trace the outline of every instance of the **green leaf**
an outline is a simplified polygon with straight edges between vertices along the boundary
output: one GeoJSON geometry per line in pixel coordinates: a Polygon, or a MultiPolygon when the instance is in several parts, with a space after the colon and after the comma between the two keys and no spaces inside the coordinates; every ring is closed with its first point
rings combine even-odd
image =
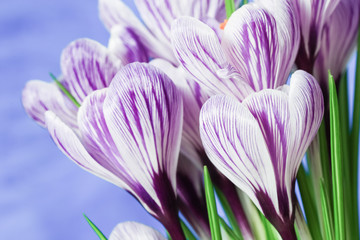
{"type": "Polygon", "coordinates": [[[248,3],[248,0],[243,0],[242,3],[242,5],[244,5],[248,3]]]}
{"type": "Polygon", "coordinates": [[[219,217],[220,224],[223,229],[224,229],[226,233],[230,238],[230,239],[237,240],[242,240],[242,238],[241,238],[235,234],[235,233],[227,224],[223,218],[219,217]]]}
{"type": "MultiPolygon", "coordinates": [[[[359,208],[358,203],[358,154],[359,138],[360,116],[360,37],[358,37],[357,57],[356,66],[355,83],[354,102],[353,115],[352,126],[350,136],[350,150],[351,166],[351,170],[350,174],[351,176],[352,198],[352,202],[353,212],[357,213],[359,208]]],[[[358,214],[353,214],[351,219],[349,220],[354,227],[352,229],[352,235],[354,239],[360,239],[359,233],[359,229],[358,224],[359,226],[358,214]]]]}
{"type": "Polygon", "coordinates": [[[210,227],[212,239],[215,240],[221,240],[221,234],[220,227],[215,198],[213,185],[210,176],[207,166],[204,166],[204,176],[205,194],[208,213],[210,227]]]}
{"type": "Polygon", "coordinates": [[[49,73],[49,74],[53,80],[54,80],[57,85],[66,96],[78,107],[80,107],[81,106],[73,96],[65,87],[52,73],[49,73]]]}
{"type": "Polygon", "coordinates": [[[340,129],[339,114],[339,109],[337,96],[335,83],[333,77],[329,71],[329,92],[330,126],[330,136],[331,158],[332,177],[333,187],[334,214],[335,230],[335,239],[340,240],[345,239],[344,198],[343,185],[342,162],[341,141],[340,129]]]}
{"type": "Polygon", "coordinates": [[[96,233],[100,240],[107,240],[107,239],[104,234],[100,231],[94,223],[84,214],[84,216],[87,221],[91,227],[95,232],[96,233]]]}
{"type": "Polygon", "coordinates": [[[187,240],[196,240],[196,238],[188,227],[183,221],[181,218],[180,221],[181,227],[187,240]]]}
{"type": "Polygon", "coordinates": [[[329,199],[330,198],[325,187],[324,182],[321,182],[320,184],[321,198],[321,204],[323,215],[323,219],[325,230],[325,240],[331,240],[335,239],[333,237],[333,221],[331,209],[329,199]]]}
{"type": "Polygon", "coordinates": [[[225,196],[219,188],[215,187],[215,190],[223,208],[226,215],[228,219],[233,230],[238,237],[239,239],[243,239],[242,234],[235,216],[233,212],[232,211],[231,207],[225,196]]]}
{"type": "Polygon", "coordinates": [[[234,0],[225,0],[225,5],[227,18],[228,20],[234,11],[235,11],[235,7],[234,0]]]}
{"type": "Polygon", "coordinates": [[[303,166],[304,165],[300,165],[298,172],[297,178],[301,195],[302,200],[305,212],[306,218],[308,222],[309,229],[313,238],[316,239],[322,239],[320,229],[319,218],[317,214],[316,208],[316,204],[315,204],[312,192],[313,192],[313,187],[310,183],[309,177],[306,172],[303,166]]]}

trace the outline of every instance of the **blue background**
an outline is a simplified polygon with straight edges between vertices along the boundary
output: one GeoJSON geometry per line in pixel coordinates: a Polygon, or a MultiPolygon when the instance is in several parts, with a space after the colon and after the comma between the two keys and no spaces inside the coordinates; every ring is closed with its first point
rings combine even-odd
{"type": "MultiPolygon", "coordinates": [[[[82,214],[86,213],[98,226],[108,236],[117,223],[129,220],[135,220],[163,230],[160,224],[149,215],[133,197],[117,187],[82,170],[62,154],[51,140],[47,131],[39,126],[26,115],[21,104],[21,91],[27,81],[33,79],[51,81],[48,72],[52,72],[56,75],[60,74],[59,60],[62,49],[76,38],[88,37],[107,45],[109,35],[98,16],[97,0],[30,0],[0,0],[0,167],[0,239],[58,240],[71,239],[98,239],[86,222],[82,214]]],[[[131,0],[125,2],[133,6],[131,0]]]]}
{"type": "MultiPolygon", "coordinates": [[[[93,38],[106,46],[109,35],[98,17],[97,0],[30,0],[1,0],[0,5],[0,157],[0,239],[58,240],[69,239],[98,239],[86,222],[82,214],[86,213],[98,226],[108,236],[117,223],[130,220],[138,221],[164,231],[161,225],[148,214],[133,197],[117,187],[82,170],[63,155],[52,142],[47,131],[41,128],[25,114],[21,104],[21,91],[27,81],[33,79],[51,81],[48,72],[52,72],[56,75],[60,74],[59,60],[62,49],[73,40],[84,37],[93,38]]],[[[355,57],[352,57],[350,79],[354,79],[353,73],[355,57]]],[[[134,9],[132,0],[123,0],[128,4],[134,9]]],[[[349,82],[351,90],[353,81],[349,82]]],[[[350,100],[350,110],[352,105],[350,100]]]]}

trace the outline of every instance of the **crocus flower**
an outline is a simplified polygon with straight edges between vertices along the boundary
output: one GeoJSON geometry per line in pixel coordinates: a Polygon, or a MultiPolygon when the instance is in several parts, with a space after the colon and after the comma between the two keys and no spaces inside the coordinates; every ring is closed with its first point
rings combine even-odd
{"type": "Polygon", "coordinates": [[[294,14],[292,5],[284,1],[271,1],[276,11],[272,11],[267,5],[254,3],[246,4],[232,14],[227,23],[221,38],[207,25],[193,18],[183,17],[174,22],[172,28],[172,40],[175,54],[184,69],[203,87],[211,94],[224,94],[234,96],[238,99],[242,99],[253,92],[268,88],[277,88],[286,82],[296,56],[299,44],[300,36],[296,15],[294,14]]]}
{"type": "Polygon", "coordinates": [[[298,67],[311,73],[319,80],[324,92],[327,93],[327,86],[328,70],[330,69],[335,79],[339,79],[341,73],[345,67],[348,59],[355,46],[359,24],[360,2],[357,0],[288,0],[295,3],[300,20],[299,22],[301,30],[301,43],[296,62],[298,67]]]}
{"type": "Polygon", "coordinates": [[[207,236],[207,224],[203,222],[204,217],[202,213],[206,212],[206,206],[198,203],[205,203],[205,198],[203,188],[203,166],[207,165],[215,185],[222,190],[228,201],[232,207],[233,212],[239,224],[242,234],[245,238],[252,239],[252,234],[249,223],[246,217],[241,203],[238,197],[235,186],[215,168],[206,155],[201,141],[199,127],[199,117],[201,108],[206,101],[210,96],[208,92],[203,88],[186,73],[182,67],[175,67],[168,62],[162,59],[154,59],[151,63],[164,71],[173,81],[182,94],[184,105],[184,119],[181,146],[182,159],[179,160],[179,167],[177,175],[179,184],[178,191],[181,210],[194,227],[201,237],[207,236]],[[189,170],[190,166],[194,169],[189,170]]]}
{"type": "Polygon", "coordinates": [[[85,98],[78,112],[77,121],[79,133],[75,132],[51,111],[46,112],[46,125],[54,141],[67,156],[84,169],[126,190],[137,198],[147,211],[162,222],[174,239],[183,239],[183,234],[178,219],[178,211],[176,205],[176,171],[181,138],[183,110],[181,95],[168,77],[158,69],[148,64],[132,63],[122,68],[113,79],[109,87],[94,92],[85,98]]]}
{"type": "Polygon", "coordinates": [[[115,227],[110,235],[109,240],[166,240],[166,238],[160,233],[156,230],[150,227],[140,223],[134,222],[122,222],[124,223],[120,223],[115,227]]]}
{"type": "MultiPolygon", "coordinates": [[[[62,83],[73,96],[77,102],[81,104],[84,101],[85,97],[95,90],[107,87],[117,72],[122,66],[121,61],[114,55],[110,53],[108,49],[97,42],[89,39],[78,39],[69,44],[62,52],[60,64],[61,64],[62,76],[60,80],[62,83]]],[[[28,115],[41,125],[45,127],[45,112],[49,110],[53,112],[63,121],[69,126],[75,129],[77,128],[76,116],[78,108],[61,90],[55,83],[49,83],[38,80],[32,80],[27,83],[22,94],[22,99],[23,105],[28,115]]]]}
{"type": "Polygon", "coordinates": [[[294,186],[298,168],[305,153],[312,140],[316,134],[321,122],[324,109],[322,93],[320,88],[315,79],[309,74],[300,70],[291,75],[291,86],[282,86],[282,90],[270,89],[260,91],[249,96],[241,102],[231,96],[215,96],[206,102],[201,111],[200,118],[200,133],[207,154],[214,165],[238,187],[245,192],[266,217],[275,227],[284,239],[296,239],[294,227],[295,205],[296,201],[294,186]]]}
{"type": "Polygon", "coordinates": [[[125,37],[124,33],[128,32],[128,35],[132,35],[132,39],[136,41],[138,46],[143,46],[146,51],[148,56],[152,58],[160,58],[165,59],[176,65],[177,61],[172,52],[170,40],[170,30],[172,22],[180,16],[192,16],[202,21],[212,23],[218,26],[218,21],[223,21],[225,17],[225,8],[223,0],[212,0],[208,1],[200,0],[185,0],[181,1],[175,0],[135,0],[136,6],[146,26],[144,26],[131,10],[120,0],[99,0],[99,5],[100,17],[111,34],[112,49],[116,49],[116,39],[125,37]]]}

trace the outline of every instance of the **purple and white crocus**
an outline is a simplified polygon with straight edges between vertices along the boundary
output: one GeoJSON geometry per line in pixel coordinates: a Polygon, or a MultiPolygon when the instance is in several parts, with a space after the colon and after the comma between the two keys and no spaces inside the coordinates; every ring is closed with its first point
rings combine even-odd
{"type": "Polygon", "coordinates": [[[301,43],[296,63],[299,68],[313,74],[321,84],[324,94],[327,93],[328,70],[330,70],[336,81],[339,80],[341,73],[346,68],[347,61],[355,47],[358,32],[360,13],[360,1],[356,0],[288,0],[296,5],[301,31],[301,43]]]}
{"type": "Polygon", "coordinates": [[[175,86],[165,74],[156,68],[147,64],[133,63],[125,66],[116,74],[109,87],[94,92],[85,98],[79,110],[77,118],[78,132],[74,131],[51,111],[46,112],[46,125],[54,141],[67,156],[84,169],[126,190],[137,198],[144,208],[164,225],[174,239],[184,239],[178,218],[178,210],[176,204],[176,172],[181,139],[183,111],[182,98],[175,86]]]}
{"type": "Polygon", "coordinates": [[[286,83],[297,53],[300,39],[300,32],[292,5],[285,1],[273,1],[272,9],[264,4],[250,3],[243,6],[231,15],[221,36],[216,33],[212,28],[194,18],[183,17],[174,22],[172,28],[172,41],[175,54],[184,69],[210,94],[222,94],[234,96],[240,100],[244,98],[255,91],[270,88],[276,88],[286,83]]]}
{"type": "Polygon", "coordinates": [[[171,35],[171,25],[173,21],[181,16],[190,16],[218,27],[219,22],[221,22],[226,18],[224,1],[222,0],[136,0],[134,1],[142,19],[146,26],[144,26],[131,10],[120,0],[99,0],[99,5],[100,17],[106,27],[111,33],[111,37],[109,43],[109,49],[114,52],[124,52],[128,48],[129,55],[128,59],[132,57],[132,50],[135,46],[144,51],[136,51],[137,55],[139,53],[143,56],[136,55],[141,59],[147,58],[160,58],[168,61],[175,65],[179,65],[172,52],[170,37],[171,35]],[[121,39],[120,44],[117,44],[119,39],[121,39]]]}
{"type": "Polygon", "coordinates": [[[248,195],[265,216],[276,227],[283,239],[296,239],[294,224],[296,199],[294,189],[297,172],[305,152],[316,134],[322,120],[324,109],[323,99],[321,90],[315,79],[309,74],[300,70],[292,74],[290,87],[286,85],[279,89],[267,89],[250,95],[241,102],[231,96],[215,96],[206,102],[201,111],[200,118],[200,133],[207,154],[214,165],[238,187],[248,195]]]}
{"type": "MultiPolygon", "coordinates": [[[[60,80],[80,105],[84,101],[85,97],[97,89],[108,87],[111,81],[117,72],[123,65],[120,60],[105,47],[96,41],[88,39],[78,39],[71,43],[63,50],[60,61],[62,73],[60,80]]],[[[29,116],[42,126],[45,126],[45,112],[49,110],[53,112],[64,122],[73,129],[77,129],[77,117],[78,108],[61,90],[55,83],[49,83],[38,80],[32,80],[27,83],[22,94],[22,102],[25,109],[29,116]]]]}

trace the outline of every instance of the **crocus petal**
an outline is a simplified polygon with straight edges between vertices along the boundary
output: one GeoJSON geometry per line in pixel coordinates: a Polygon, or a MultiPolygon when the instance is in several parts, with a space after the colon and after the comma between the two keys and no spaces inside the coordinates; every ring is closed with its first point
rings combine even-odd
{"type": "Polygon", "coordinates": [[[298,168],[294,167],[295,166],[300,166],[301,160],[310,144],[312,140],[315,136],[322,120],[324,109],[324,101],[322,96],[322,92],[314,77],[306,72],[298,69],[293,75],[292,74],[289,94],[290,112],[292,129],[294,133],[292,135],[294,141],[290,156],[298,161],[292,166],[289,164],[292,169],[286,171],[290,173],[288,177],[294,179],[296,176],[298,168]],[[301,138],[296,136],[304,136],[301,138]]]}
{"type": "Polygon", "coordinates": [[[205,103],[200,113],[200,131],[205,150],[214,165],[237,186],[247,194],[255,204],[281,233],[284,226],[292,226],[294,219],[294,185],[298,168],[305,152],[316,133],[320,125],[324,109],[322,96],[320,88],[312,76],[302,71],[298,71],[292,76],[289,94],[278,90],[264,90],[251,95],[241,103],[235,99],[228,96],[215,96],[205,103]]]}
{"type": "Polygon", "coordinates": [[[188,73],[192,75],[197,82],[208,89],[212,94],[221,93],[235,96],[240,99],[242,99],[250,93],[252,92],[251,87],[241,79],[242,77],[234,71],[234,70],[226,60],[218,38],[215,32],[210,27],[196,19],[188,17],[181,17],[172,24],[172,41],[174,48],[174,52],[179,61],[188,73]]]}
{"type": "Polygon", "coordinates": [[[159,39],[152,34],[140,21],[126,4],[125,4],[120,0],[99,0],[99,7],[100,17],[109,31],[111,31],[112,27],[119,25],[131,30],[137,37],[147,49],[149,53],[150,57],[158,57],[166,59],[173,63],[177,63],[171,51],[171,47],[168,40],[167,42],[163,39],[159,39]]]}
{"type": "Polygon", "coordinates": [[[164,39],[163,42],[170,42],[170,31],[172,22],[179,17],[184,16],[189,16],[193,17],[197,19],[203,20],[207,18],[215,18],[220,10],[220,9],[225,8],[224,1],[220,0],[185,0],[181,1],[175,0],[135,0],[136,6],[139,11],[142,18],[146,24],[151,30],[158,39],[164,39]]]}
{"type": "Polygon", "coordinates": [[[74,131],[70,128],[63,122],[51,111],[47,111],[45,114],[45,120],[46,126],[51,136],[55,143],[63,153],[81,167],[87,171],[95,175],[115,184],[123,188],[124,184],[114,175],[102,166],[95,160],[89,154],[74,131]]]}
{"type": "Polygon", "coordinates": [[[111,30],[111,36],[108,45],[108,49],[118,57],[121,61],[123,65],[133,62],[147,62],[149,59],[148,52],[141,41],[140,42],[139,36],[135,34],[133,30],[130,28],[125,27],[121,25],[115,25],[111,30]]]}
{"type": "Polygon", "coordinates": [[[85,97],[94,90],[101,89],[108,86],[113,77],[120,68],[122,63],[103,46],[97,42],[89,39],[78,39],[71,43],[63,50],[61,58],[61,68],[64,75],[66,85],[68,86],[68,89],[77,100],[78,102],[82,102],[85,97]]]}
{"type": "Polygon", "coordinates": [[[315,63],[314,72],[314,76],[319,80],[321,85],[327,86],[328,74],[329,68],[335,79],[339,79],[341,72],[346,68],[347,61],[355,47],[358,33],[360,9],[360,2],[356,0],[342,0],[337,6],[333,13],[324,27],[321,44],[318,56],[315,63]]]}
{"type": "Polygon", "coordinates": [[[264,89],[278,87],[286,83],[289,74],[297,53],[299,44],[299,29],[293,12],[290,6],[284,2],[285,5],[277,4],[271,7],[276,8],[277,14],[273,14],[265,8],[253,3],[245,5],[233,13],[228,22],[224,30],[224,34],[222,40],[222,45],[228,59],[232,65],[248,83],[251,87],[257,91],[264,89]]]}
{"type": "Polygon", "coordinates": [[[209,94],[194,81],[188,75],[181,67],[177,68],[172,65],[168,62],[161,59],[155,59],[149,63],[161,69],[165,74],[167,74],[174,83],[179,91],[181,92],[184,104],[184,118],[182,138],[181,147],[181,152],[196,165],[198,169],[202,169],[204,164],[199,153],[203,153],[204,151],[201,141],[200,137],[199,128],[199,118],[200,110],[202,106],[209,97],[209,94]]]}
{"type": "Polygon", "coordinates": [[[77,124],[76,119],[77,108],[67,97],[63,95],[61,91],[55,84],[48,83],[41,81],[37,80],[33,80],[28,82],[23,90],[22,95],[22,102],[25,110],[29,116],[42,126],[45,127],[45,112],[49,110],[55,113],[68,125],[73,128],[77,128],[77,124]]]}
{"type": "MultiPolygon", "coordinates": [[[[293,2],[297,12],[300,22],[302,42],[301,51],[303,55],[300,57],[308,57],[310,58],[316,56],[320,48],[321,44],[321,37],[324,25],[332,14],[338,5],[342,1],[338,0],[295,0],[293,2]]],[[[267,0],[263,0],[264,2],[267,0]]]]}
{"type": "Polygon", "coordinates": [[[154,229],[150,227],[140,223],[134,222],[125,222],[119,224],[115,227],[110,235],[109,240],[166,240],[166,238],[160,233],[154,229]]]}
{"type": "Polygon", "coordinates": [[[112,82],[109,88],[107,96],[104,103],[104,116],[111,135],[118,149],[121,159],[126,162],[124,171],[132,175],[136,180],[148,193],[159,207],[169,196],[170,192],[176,190],[176,170],[181,138],[182,126],[182,102],[181,95],[168,77],[159,70],[149,64],[132,63],[121,69],[112,82]],[[164,195],[164,191],[163,187],[166,187],[168,192],[164,195]],[[172,184],[168,187],[166,184],[172,184]]]}

